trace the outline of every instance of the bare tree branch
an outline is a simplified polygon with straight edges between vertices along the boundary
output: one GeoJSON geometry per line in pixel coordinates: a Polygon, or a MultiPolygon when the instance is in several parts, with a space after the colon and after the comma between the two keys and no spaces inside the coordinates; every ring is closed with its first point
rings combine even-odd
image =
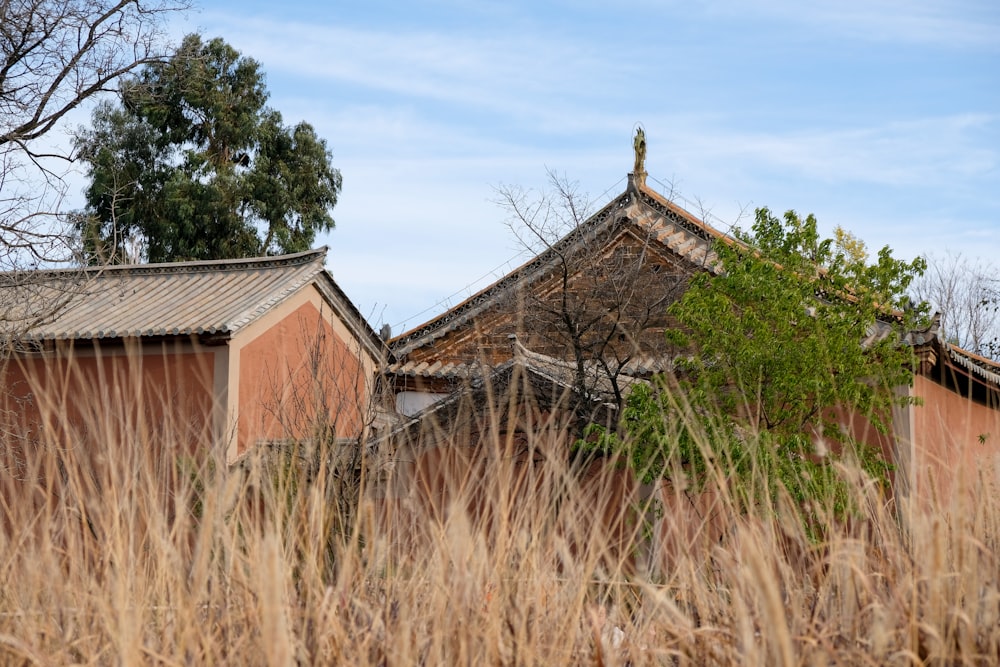
{"type": "Polygon", "coordinates": [[[168,50],[162,40],[167,13],[188,8],[187,0],[0,0],[0,270],[3,274],[0,308],[6,313],[0,335],[9,340],[46,317],[53,315],[64,301],[53,297],[49,302],[28,296],[44,294],[48,288],[33,289],[29,281],[50,279],[33,275],[36,269],[78,262],[78,244],[62,209],[67,186],[65,177],[74,156],[69,142],[62,148],[48,136],[73,110],[99,93],[112,90],[123,75],[166,57],[168,50]],[[29,302],[41,310],[32,313],[24,308],[29,302]],[[23,319],[19,326],[14,322],[15,314],[23,319]]]}
{"type": "Polygon", "coordinates": [[[506,185],[497,189],[497,203],[510,212],[509,226],[517,239],[528,248],[551,257],[546,276],[530,286],[518,285],[509,298],[520,305],[521,318],[516,334],[528,349],[569,362],[574,369],[574,406],[581,426],[589,422],[595,406],[612,402],[615,408],[622,407],[631,364],[638,359],[666,357],[664,332],[667,306],[681,294],[690,273],[662,252],[662,244],[653,240],[654,231],[623,219],[590,230],[584,224],[589,215],[589,201],[578,193],[576,185],[549,171],[550,190],[541,195],[506,185]]]}
{"type": "Polygon", "coordinates": [[[948,253],[943,256],[927,256],[928,269],[914,284],[912,291],[917,301],[926,301],[941,313],[941,328],[946,339],[971,352],[989,357],[1000,358],[1000,281],[997,277],[1000,273],[1000,268],[987,260],[968,258],[959,253],[948,253]]]}
{"type": "Polygon", "coordinates": [[[160,60],[165,56],[160,42],[164,13],[187,8],[187,3],[167,0],[15,0],[0,5],[0,48],[2,52],[0,70],[0,115],[4,120],[0,130],[0,146],[13,141],[30,142],[49,132],[61,118],[96,93],[109,90],[119,78],[143,65],[160,60]]]}

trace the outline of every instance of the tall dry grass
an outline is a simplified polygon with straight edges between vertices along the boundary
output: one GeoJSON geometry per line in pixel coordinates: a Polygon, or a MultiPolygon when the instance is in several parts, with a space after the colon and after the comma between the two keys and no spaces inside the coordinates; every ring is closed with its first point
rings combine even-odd
{"type": "Polygon", "coordinates": [[[784,502],[739,513],[723,475],[708,496],[665,486],[665,515],[650,535],[652,516],[637,505],[650,489],[626,492],[612,463],[604,476],[568,456],[560,427],[543,423],[516,438],[499,416],[463,465],[449,467],[448,493],[430,486],[385,450],[348,526],[341,522],[341,505],[330,500],[328,458],[306,478],[298,465],[260,457],[228,469],[207,439],[191,457],[184,425],[121,419],[113,405],[94,400],[81,423],[46,429],[32,442],[5,435],[0,487],[0,664],[77,664],[614,665],[823,665],[991,664],[1000,660],[1000,542],[1000,498],[989,483],[949,499],[932,499],[925,510],[892,512],[863,476],[845,468],[861,512],[849,525],[831,526],[819,543],[807,536],[793,506],[784,502]],[[384,478],[406,473],[409,482],[384,478]]]}

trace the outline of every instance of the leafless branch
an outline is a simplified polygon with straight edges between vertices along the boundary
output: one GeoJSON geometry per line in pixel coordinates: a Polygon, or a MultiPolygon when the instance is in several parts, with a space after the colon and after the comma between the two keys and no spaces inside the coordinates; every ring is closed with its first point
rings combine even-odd
{"type": "Polygon", "coordinates": [[[986,356],[997,357],[1000,353],[1000,282],[997,278],[1000,273],[1000,268],[987,260],[968,258],[959,253],[947,253],[942,256],[928,255],[928,267],[924,275],[916,281],[913,287],[915,300],[928,302],[941,313],[941,328],[946,339],[969,351],[986,356]]]}
{"type": "Polygon", "coordinates": [[[8,339],[53,314],[63,301],[56,298],[48,302],[27,296],[47,294],[50,287],[28,285],[35,279],[49,284],[51,276],[36,276],[33,271],[58,265],[79,265],[79,242],[68,224],[63,206],[67,185],[65,175],[73,159],[72,148],[47,139],[52,131],[76,108],[98,94],[115,88],[119,79],[145,65],[163,59],[168,51],[163,39],[166,14],[188,8],[187,0],[11,0],[0,2],[0,272],[4,273],[0,305],[6,314],[3,336],[8,339]],[[14,326],[15,313],[24,318],[22,327],[14,326]],[[40,312],[24,310],[29,302],[40,312]]]}
{"type": "Polygon", "coordinates": [[[651,231],[623,220],[586,228],[590,208],[585,197],[578,195],[576,185],[549,171],[550,191],[539,195],[510,187],[499,187],[497,202],[511,213],[509,227],[522,244],[546,257],[547,265],[536,270],[545,274],[530,285],[518,285],[510,300],[520,304],[521,314],[516,335],[531,350],[570,362],[575,369],[573,382],[580,421],[585,424],[595,405],[610,402],[621,408],[625,391],[624,378],[631,362],[644,357],[663,357],[666,345],[663,335],[669,304],[681,294],[687,276],[663,252],[660,244],[652,242],[651,231]]]}

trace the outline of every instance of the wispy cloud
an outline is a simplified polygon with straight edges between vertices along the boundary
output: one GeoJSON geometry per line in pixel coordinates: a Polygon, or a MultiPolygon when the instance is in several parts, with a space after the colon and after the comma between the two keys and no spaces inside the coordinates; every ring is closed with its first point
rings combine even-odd
{"type": "Polygon", "coordinates": [[[778,168],[796,172],[801,176],[827,183],[866,183],[899,187],[916,186],[930,182],[981,177],[1000,168],[1000,145],[982,139],[1000,135],[1000,117],[983,114],[961,114],[950,116],[894,121],[879,125],[845,129],[820,126],[793,132],[746,132],[727,126],[703,127],[677,137],[683,143],[679,148],[690,155],[702,154],[712,160],[727,159],[752,160],[762,168],[778,168]]]}
{"type": "Polygon", "coordinates": [[[744,2],[740,0],[708,0],[701,5],[713,14],[764,17],[806,26],[818,33],[838,34],[850,38],[877,42],[925,44],[959,50],[978,49],[1000,50],[1000,6],[992,0],[952,0],[945,2],[934,0],[815,0],[808,2],[793,0],[762,0],[755,2],[744,2]]]}
{"type": "Polygon", "coordinates": [[[990,67],[1000,46],[1000,6],[993,0],[821,0],[806,3],[790,0],[634,0],[624,12],[600,0],[474,3],[470,0],[428,0],[384,19],[385,3],[361,4],[336,21],[285,20],[303,13],[270,11],[268,17],[246,15],[232,0],[211,0],[217,8],[198,17],[202,27],[262,62],[275,105],[289,121],[308,120],[329,141],[346,183],[335,213],[339,226],[330,241],[338,280],[362,303],[392,302],[386,317],[395,323],[465,288],[518,252],[500,211],[489,202],[493,186],[503,182],[543,188],[546,166],[564,172],[600,202],[618,193],[631,163],[631,131],[636,120],[645,124],[650,147],[647,165],[653,177],[674,181],[678,191],[731,223],[746,204],[796,207],[857,231],[875,246],[904,238],[908,255],[976,237],[995,244],[1000,198],[995,186],[1000,168],[1000,120],[990,67]]]}
{"type": "Polygon", "coordinates": [[[566,107],[583,98],[597,94],[593,81],[612,82],[621,74],[621,62],[549,35],[480,33],[458,35],[421,27],[406,31],[364,29],[336,26],[322,26],[226,17],[226,30],[246,52],[265,63],[268,71],[313,81],[318,85],[350,85],[393,96],[397,105],[406,98],[440,102],[499,115],[537,116],[548,106],[566,107]]]}

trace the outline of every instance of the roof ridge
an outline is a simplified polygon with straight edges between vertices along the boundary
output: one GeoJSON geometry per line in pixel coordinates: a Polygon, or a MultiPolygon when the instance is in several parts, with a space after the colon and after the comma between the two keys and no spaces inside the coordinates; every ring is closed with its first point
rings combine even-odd
{"type": "Polygon", "coordinates": [[[271,268],[302,265],[321,259],[325,260],[329,248],[325,245],[318,248],[289,254],[257,257],[151,263],[147,264],[117,264],[71,268],[41,269],[2,273],[29,273],[41,276],[49,276],[91,274],[105,275],[110,274],[118,275],[123,274],[149,275],[201,271],[236,270],[253,267],[271,268]]]}
{"type": "MultiPolygon", "coordinates": [[[[255,307],[240,313],[224,325],[229,331],[234,333],[252,322],[272,307],[314,280],[317,276],[325,272],[325,266],[319,265],[296,281],[288,284],[285,288],[266,301],[258,303],[255,307]]],[[[323,251],[324,257],[326,250],[325,245],[323,251]]]]}
{"type": "Polygon", "coordinates": [[[89,272],[60,270],[39,272],[27,280],[33,291],[23,295],[36,301],[67,292],[60,285],[74,276],[81,280],[49,326],[33,327],[24,338],[40,340],[137,337],[157,335],[234,333],[245,328],[275,307],[313,283],[324,283],[320,276],[326,275],[334,288],[321,291],[335,309],[339,298],[347,300],[325,269],[326,246],[317,249],[281,256],[114,267],[110,270],[97,266],[89,272]]]}
{"type": "Polygon", "coordinates": [[[688,210],[672,201],[647,185],[643,183],[637,186],[637,193],[646,198],[648,203],[679,216],[682,220],[675,220],[671,222],[680,223],[688,230],[700,236],[705,240],[712,241],[719,239],[730,239],[730,235],[717,229],[705,221],[700,219],[688,210]]]}
{"type": "MultiPolygon", "coordinates": [[[[463,319],[477,312],[489,302],[489,297],[494,293],[520,281],[524,276],[534,272],[554,260],[552,256],[555,248],[574,241],[580,235],[585,234],[611,218],[614,212],[632,203],[632,193],[627,190],[612,199],[598,211],[576,226],[565,235],[528,260],[499,279],[470,296],[454,307],[447,310],[421,325],[390,340],[389,344],[391,348],[406,341],[417,340],[453,321],[463,319]]],[[[395,352],[405,352],[409,349],[395,350],[395,352]]]]}
{"type": "MultiPolygon", "coordinates": [[[[595,232],[610,220],[617,221],[613,216],[615,212],[638,204],[650,207],[660,216],[684,231],[697,237],[707,245],[704,256],[707,264],[711,265],[711,244],[718,239],[732,239],[729,235],[700,220],[693,214],[682,207],[670,201],[643,183],[638,185],[630,176],[627,188],[599,210],[555,242],[498,280],[433,318],[389,341],[389,346],[397,354],[404,354],[421,346],[430,335],[432,340],[444,335],[455,325],[466,320],[488,306],[493,295],[503,289],[517,283],[556,259],[552,256],[557,249],[573,243],[584,235],[595,232]]],[[[641,215],[632,219],[635,224],[651,229],[653,225],[641,215]]]]}

